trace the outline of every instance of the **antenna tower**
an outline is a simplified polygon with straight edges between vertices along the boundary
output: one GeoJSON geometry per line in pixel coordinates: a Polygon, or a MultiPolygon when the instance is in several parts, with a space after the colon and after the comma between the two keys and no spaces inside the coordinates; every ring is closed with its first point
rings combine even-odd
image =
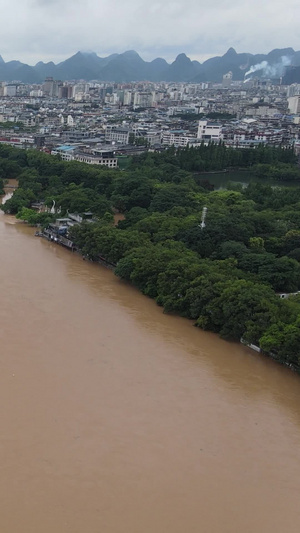
{"type": "Polygon", "coordinates": [[[207,207],[203,207],[201,220],[201,224],[198,226],[202,229],[206,227],[205,221],[207,213],[207,207]]]}

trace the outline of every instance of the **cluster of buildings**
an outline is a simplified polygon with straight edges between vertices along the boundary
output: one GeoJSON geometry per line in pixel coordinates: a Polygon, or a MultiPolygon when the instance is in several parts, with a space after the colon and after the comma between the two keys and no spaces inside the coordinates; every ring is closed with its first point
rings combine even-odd
{"type": "Polygon", "coordinates": [[[163,82],[107,83],[79,81],[65,82],[48,78],[41,85],[30,85],[0,82],[0,143],[6,143],[23,148],[32,147],[56,155],[67,161],[74,160],[116,168],[124,156],[147,150],[161,150],[169,146],[181,147],[196,146],[203,142],[224,142],[227,146],[240,147],[253,147],[261,143],[277,146],[294,146],[300,153],[300,84],[286,86],[256,79],[250,79],[245,82],[233,82],[229,72],[223,78],[223,83],[179,83],[163,82]]]}

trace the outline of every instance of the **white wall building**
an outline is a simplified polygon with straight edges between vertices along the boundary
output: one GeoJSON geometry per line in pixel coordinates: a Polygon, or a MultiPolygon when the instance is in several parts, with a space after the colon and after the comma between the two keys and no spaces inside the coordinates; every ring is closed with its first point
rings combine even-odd
{"type": "Polygon", "coordinates": [[[209,122],[206,120],[200,120],[199,123],[198,128],[197,139],[198,139],[205,142],[212,141],[217,143],[221,140],[223,139],[222,130],[222,125],[221,125],[214,123],[209,122]]]}
{"type": "Polygon", "coordinates": [[[278,108],[274,106],[270,105],[266,104],[254,104],[254,105],[247,108],[245,113],[247,117],[248,116],[266,117],[266,116],[270,117],[274,117],[276,115],[280,114],[280,112],[278,108]]]}
{"type": "Polygon", "coordinates": [[[122,144],[128,144],[129,142],[129,136],[130,132],[129,129],[115,128],[113,128],[107,127],[105,134],[105,141],[110,142],[114,141],[115,142],[122,144]]]}
{"type": "Polygon", "coordinates": [[[123,104],[125,106],[130,106],[132,102],[132,92],[127,90],[124,91],[123,104]]]}
{"type": "Polygon", "coordinates": [[[63,161],[76,161],[83,162],[89,164],[97,165],[106,166],[110,168],[117,168],[118,164],[118,161],[116,157],[114,157],[113,152],[99,151],[99,153],[95,153],[80,151],[78,146],[63,145],[56,147],[53,151],[52,149],[51,155],[59,155],[63,161]]]}
{"type": "Polygon", "coordinates": [[[8,97],[12,97],[16,96],[17,90],[17,89],[16,85],[5,85],[3,89],[3,95],[8,97]]]}
{"type": "Polygon", "coordinates": [[[153,95],[152,91],[151,93],[145,92],[137,92],[135,93],[134,94],[134,99],[133,103],[134,107],[138,107],[147,108],[152,107],[154,103],[153,95]]]}
{"type": "Polygon", "coordinates": [[[76,154],[74,158],[76,161],[83,162],[89,164],[106,166],[110,168],[117,168],[118,164],[117,158],[113,157],[103,157],[98,155],[90,154],[84,152],[76,154]]]}
{"type": "Polygon", "coordinates": [[[160,144],[161,142],[161,140],[162,134],[160,130],[148,130],[146,134],[146,138],[150,145],[156,144],[160,144]]]}
{"type": "Polygon", "coordinates": [[[293,96],[300,95],[300,84],[293,84],[289,86],[287,90],[287,96],[288,98],[293,96]]]}
{"type": "Polygon", "coordinates": [[[297,96],[293,96],[288,98],[288,104],[289,112],[292,114],[296,114],[300,113],[300,97],[298,94],[297,96]]]}
{"type": "Polygon", "coordinates": [[[195,135],[192,134],[184,130],[169,130],[167,131],[163,131],[162,133],[162,137],[161,141],[163,145],[174,146],[177,148],[181,147],[185,147],[190,143],[195,141],[195,135]]]}
{"type": "Polygon", "coordinates": [[[51,155],[56,156],[54,155],[59,155],[63,161],[73,161],[75,158],[75,153],[76,147],[72,146],[62,145],[64,146],[59,146],[54,149],[51,151],[51,155]]]}
{"type": "Polygon", "coordinates": [[[34,90],[30,91],[29,95],[31,96],[29,97],[34,97],[39,98],[43,96],[43,91],[39,89],[34,90]]]}

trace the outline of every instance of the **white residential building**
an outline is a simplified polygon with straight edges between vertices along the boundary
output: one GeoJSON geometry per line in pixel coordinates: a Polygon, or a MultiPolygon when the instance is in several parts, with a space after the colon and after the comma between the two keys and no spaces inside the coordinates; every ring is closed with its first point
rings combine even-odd
{"type": "Polygon", "coordinates": [[[194,141],[195,141],[195,135],[192,134],[184,130],[170,130],[166,131],[162,131],[162,137],[161,141],[163,145],[174,146],[177,148],[181,147],[185,147],[190,143],[194,141]]]}
{"type": "Polygon", "coordinates": [[[137,92],[135,93],[134,94],[134,99],[133,103],[134,107],[138,107],[147,108],[152,107],[154,102],[153,93],[143,92],[137,92]]]}
{"type": "Polygon", "coordinates": [[[51,155],[59,155],[63,161],[76,161],[83,162],[88,164],[106,166],[110,168],[117,168],[118,164],[118,160],[114,155],[112,151],[100,150],[99,151],[95,150],[91,152],[83,151],[77,146],[65,145],[56,147],[53,151],[52,149],[51,155]]]}
{"type": "Polygon", "coordinates": [[[261,103],[263,104],[254,104],[253,106],[249,106],[246,110],[246,113],[245,111],[246,116],[257,117],[273,117],[281,113],[280,112],[279,110],[276,106],[270,105],[266,103],[261,103]]]}
{"type": "Polygon", "coordinates": [[[222,130],[222,125],[210,122],[206,120],[200,120],[199,123],[198,128],[197,139],[207,142],[209,141],[218,142],[223,139],[222,130]]]}
{"type": "Polygon", "coordinates": [[[39,89],[34,90],[30,91],[29,96],[30,94],[30,98],[31,97],[39,98],[43,96],[43,91],[39,89]]]}
{"type": "Polygon", "coordinates": [[[130,132],[129,129],[115,128],[107,127],[105,134],[105,141],[110,142],[114,142],[112,141],[122,144],[128,144],[129,142],[129,136],[130,132]]]}
{"type": "Polygon", "coordinates": [[[289,112],[292,114],[296,114],[300,113],[300,96],[298,95],[296,95],[288,98],[288,102],[289,112]]]}
{"type": "Polygon", "coordinates": [[[146,138],[150,145],[156,144],[160,144],[161,142],[161,140],[162,134],[160,130],[148,130],[146,134],[146,138]]]}
{"type": "Polygon", "coordinates": [[[300,84],[296,84],[296,83],[289,86],[288,85],[287,92],[287,96],[288,98],[291,97],[298,95],[300,95],[300,84]]]}
{"type": "Polygon", "coordinates": [[[52,150],[51,153],[52,156],[59,155],[62,161],[73,161],[75,158],[75,153],[76,147],[74,146],[62,145],[64,146],[59,146],[52,150]]]}
{"type": "Polygon", "coordinates": [[[127,90],[124,91],[123,104],[125,106],[130,106],[132,102],[132,92],[127,90]]]}
{"type": "Polygon", "coordinates": [[[8,97],[12,97],[16,96],[17,90],[17,86],[15,85],[5,85],[3,89],[3,95],[8,97]]]}
{"type": "Polygon", "coordinates": [[[118,162],[117,158],[113,157],[102,157],[101,155],[85,153],[86,152],[82,152],[77,154],[76,154],[74,158],[76,161],[83,162],[89,164],[106,166],[110,168],[117,168],[118,164],[118,162]]]}

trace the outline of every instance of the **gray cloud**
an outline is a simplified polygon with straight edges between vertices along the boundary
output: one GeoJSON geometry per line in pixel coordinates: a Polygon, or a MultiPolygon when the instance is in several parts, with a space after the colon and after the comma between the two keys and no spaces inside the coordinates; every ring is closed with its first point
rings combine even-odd
{"type": "Polygon", "coordinates": [[[35,6],[39,7],[40,6],[51,6],[53,4],[57,4],[61,1],[59,0],[33,0],[32,5],[33,3],[33,7],[35,6]]]}
{"type": "Polygon", "coordinates": [[[115,52],[121,52],[127,49],[135,49],[147,60],[161,55],[172,61],[179,52],[185,52],[194,59],[202,60],[214,55],[223,54],[229,46],[233,46],[240,52],[267,52],[274,48],[291,46],[298,50],[300,46],[298,38],[298,21],[300,17],[300,0],[290,0],[288,9],[280,0],[254,0],[250,3],[246,0],[215,0],[210,4],[205,0],[151,0],[84,0],[12,0],[8,3],[4,0],[0,0],[1,20],[0,51],[6,61],[17,58],[32,64],[41,59],[59,61],[81,49],[96,51],[100,56],[115,52]]]}

